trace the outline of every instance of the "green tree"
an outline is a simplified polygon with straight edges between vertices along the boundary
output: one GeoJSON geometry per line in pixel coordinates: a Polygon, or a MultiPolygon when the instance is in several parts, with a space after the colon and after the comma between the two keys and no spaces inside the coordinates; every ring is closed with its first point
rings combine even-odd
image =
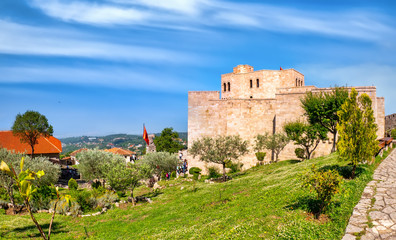
{"type": "Polygon", "coordinates": [[[79,171],[84,179],[89,180],[93,180],[97,179],[102,180],[106,180],[106,176],[107,172],[114,168],[118,167],[120,165],[125,165],[125,158],[119,155],[106,152],[96,149],[90,150],[79,152],[76,157],[80,164],[78,166],[79,171]]]}
{"type": "Polygon", "coordinates": [[[199,156],[201,161],[210,162],[220,164],[223,166],[223,175],[224,181],[226,178],[226,163],[234,161],[237,161],[239,157],[248,153],[248,141],[243,140],[238,136],[218,136],[213,138],[209,137],[204,137],[200,139],[194,141],[191,148],[189,149],[189,153],[193,155],[194,157],[199,156]]]}
{"type": "Polygon", "coordinates": [[[301,99],[301,103],[307,117],[309,123],[313,125],[318,124],[326,129],[333,134],[333,144],[331,152],[335,152],[336,148],[337,134],[337,124],[339,120],[337,113],[341,108],[342,105],[348,97],[348,92],[345,88],[341,87],[336,87],[330,92],[321,92],[317,93],[307,92],[305,96],[301,99]]]}
{"type": "Polygon", "coordinates": [[[285,124],[284,129],[289,139],[295,142],[295,145],[300,145],[305,151],[305,158],[310,159],[312,154],[315,150],[320,142],[320,140],[324,140],[327,139],[327,130],[321,126],[317,124],[313,125],[299,121],[291,122],[285,124]]]}
{"type": "Polygon", "coordinates": [[[131,196],[133,204],[135,204],[135,200],[133,192],[135,188],[140,185],[141,180],[149,178],[152,176],[152,171],[151,167],[146,164],[133,164],[129,163],[128,165],[122,164],[118,164],[113,167],[106,172],[106,178],[109,184],[114,190],[119,191],[124,191],[130,188],[131,192],[131,196]]]}
{"type": "Polygon", "coordinates": [[[12,127],[12,131],[14,135],[19,137],[21,142],[29,144],[32,151],[31,156],[32,159],[34,155],[34,147],[38,142],[39,137],[47,137],[52,136],[53,132],[53,128],[48,122],[47,118],[43,115],[38,112],[34,111],[26,111],[23,115],[17,114],[15,121],[12,127]]]}
{"type": "Polygon", "coordinates": [[[263,135],[258,134],[256,137],[255,144],[255,150],[258,151],[262,150],[264,148],[273,151],[273,152],[275,156],[275,160],[277,163],[279,156],[280,153],[288,143],[289,142],[289,138],[284,134],[280,133],[276,133],[271,135],[267,133],[263,135]]]}
{"type": "Polygon", "coordinates": [[[162,172],[171,172],[176,170],[178,163],[179,165],[179,160],[176,155],[177,154],[173,154],[166,152],[156,152],[152,153],[149,153],[145,155],[144,155],[143,159],[138,162],[138,164],[146,164],[152,168],[153,172],[153,173],[160,177],[162,172]]]}
{"type": "Polygon", "coordinates": [[[370,161],[371,159],[379,150],[376,132],[378,127],[375,123],[374,112],[372,108],[372,102],[370,98],[366,93],[362,94],[358,97],[357,91],[353,88],[351,91],[350,96],[342,106],[338,114],[340,121],[337,127],[339,134],[339,139],[337,145],[340,159],[351,161],[353,168],[351,177],[354,178],[357,165],[365,161],[370,161]]]}
{"type": "Polygon", "coordinates": [[[324,208],[328,206],[332,198],[335,194],[339,192],[340,186],[342,182],[342,178],[337,171],[333,170],[324,171],[320,171],[316,169],[315,165],[312,165],[311,171],[305,173],[302,177],[302,186],[308,188],[312,191],[317,193],[317,198],[320,202],[318,208],[316,213],[315,211],[315,218],[318,219],[324,208]]]}
{"type": "Polygon", "coordinates": [[[396,128],[394,129],[392,129],[391,132],[391,137],[395,139],[396,139],[396,128]]]}
{"type": "Polygon", "coordinates": [[[164,129],[163,129],[160,136],[154,138],[154,143],[156,147],[156,151],[160,152],[164,152],[175,153],[184,148],[184,146],[178,141],[179,137],[178,133],[173,131],[173,128],[166,128],[164,129]]]}

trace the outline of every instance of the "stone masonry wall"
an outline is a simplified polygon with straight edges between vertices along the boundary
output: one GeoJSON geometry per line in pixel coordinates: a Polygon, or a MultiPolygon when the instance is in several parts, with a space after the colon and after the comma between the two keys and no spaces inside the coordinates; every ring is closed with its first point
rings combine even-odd
{"type": "Polygon", "coordinates": [[[396,114],[390,114],[392,115],[387,115],[385,118],[385,130],[388,131],[392,129],[396,128],[396,114]]]}
{"type": "MultiPolygon", "coordinates": [[[[188,114],[188,143],[190,148],[194,140],[203,136],[234,135],[238,134],[245,140],[249,140],[251,145],[249,154],[245,155],[240,159],[244,164],[244,168],[249,168],[257,163],[255,155],[252,149],[255,136],[259,134],[278,132],[283,132],[283,127],[285,123],[299,119],[304,119],[304,112],[301,106],[300,99],[305,95],[307,91],[318,92],[325,91],[331,91],[333,88],[317,88],[313,86],[295,86],[295,79],[296,75],[303,79],[303,75],[292,69],[287,70],[277,71],[262,70],[253,72],[234,74],[226,74],[222,75],[222,84],[224,80],[232,82],[231,93],[235,90],[236,94],[232,97],[228,96],[222,92],[222,97],[220,100],[220,92],[189,92],[188,99],[189,103],[188,114]],[[249,80],[258,77],[260,79],[273,80],[276,86],[282,85],[282,88],[273,88],[270,81],[261,83],[259,88],[262,92],[262,95],[250,92],[249,80]],[[289,77],[280,78],[279,72],[287,73],[289,77]],[[250,93],[254,96],[260,96],[263,98],[249,98],[250,93]],[[241,82],[239,89],[236,85],[237,80],[241,82]],[[288,82],[284,79],[292,79],[294,83],[288,82]]],[[[376,87],[354,87],[360,93],[367,93],[373,101],[373,108],[378,126],[378,136],[383,138],[385,121],[384,116],[384,99],[376,96],[376,87]]],[[[329,140],[321,142],[313,154],[316,157],[329,154],[332,146],[332,135],[329,133],[329,140]]],[[[279,156],[280,160],[291,159],[296,158],[294,151],[297,146],[291,142],[285,148],[279,156]]],[[[194,159],[186,153],[184,155],[189,162],[189,167],[196,166],[203,168],[206,164],[194,159]]],[[[236,71],[254,71],[248,65],[241,68],[237,68],[236,71]]],[[[272,152],[268,152],[265,161],[270,161],[272,152]]],[[[253,88],[256,84],[253,80],[253,88]]]]}

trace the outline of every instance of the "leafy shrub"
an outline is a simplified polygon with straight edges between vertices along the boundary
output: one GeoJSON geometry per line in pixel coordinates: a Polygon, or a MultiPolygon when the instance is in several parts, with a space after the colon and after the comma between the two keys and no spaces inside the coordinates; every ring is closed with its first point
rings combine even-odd
{"type": "Polygon", "coordinates": [[[26,157],[25,161],[25,165],[24,169],[29,169],[32,171],[36,172],[42,170],[45,172],[45,175],[39,179],[35,180],[35,185],[38,186],[56,184],[59,178],[61,172],[59,164],[55,164],[50,161],[49,161],[48,157],[35,157],[34,159],[30,159],[30,157],[26,157]]]}
{"type": "Polygon", "coordinates": [[[0,188],[0,200],[9,200],[9,197],[7,192],[6,189],[5,189],[1,187],[0,188]]]}
{"type": "Polygon", "coordinates": [[[166,178],[166,172],[163,171],[161,174],[161,180],[165,180],[166,178]]]}
{"type": "Polygon", "coordinates": [[[56,194],[56,190],[46,185],[44,185],[36,189],[38,190],[32,194],[32,198],[30,202],[31,207],[33,211],[36,211],[42,209],[48,209],[50,208],[50,204],[52,200],[56,199],[57,195],[56,194]]]}
{"type": "Polygon", "coordinates": [[[316,192],[317,198],[320,202],[318,208],[318,212],[314,213],[316,218],[320,218],[319,217],[324,208],[328,206],[331,201],[332,197],[339,191],[342,181],[342,177],[338,173],[338,172],[334,170],[320,171],[316,169],[315,165],[312,165],[311,171],[305,173],[302,177],[302,186],[308,188],[312,191],[316,192]]]}
{"type": "Polygon", "coordinates": [[[396,139],[396,128],[394,129],[392,129],[391,132],[391,137],[395,139],[396,139]]]}
{"type": "Polygon", "coordinates": [[[138,162],[139,166],[141,164],[146,164],[151,167],[151,168],[156,175],[159,176],[164,172],[170,172],[174,171],[177,167],[179,160],[176,154],[171,154],[167,152],[153,152],[155,153],[150,153],[145,155],[143,159],[138,162]]]}
{"type": "Polygon", "coordinates": [[[171,178],[176,178],[176,171],[172,171],[171,174],[171,178]]]}
{"type": "Polygon", "coordinates": [[[126,195],[125,191],[116,191],[117,196],[120,198],[126,197],[126,195]]]}
{"type": "Polygon", "coordinates": [[[93,209],[93,205],[90,201],[91,195],[88,191],[81,189],[83,190],[74,190],[70,191],[70,194],[80,206],[82,211],[85,212],[93,209]]]}
{"type": "Polygon", "coordinates": [[[296,148],[295,150],[295,154],[298,158],[303,159],[305,159],[305,150],[301,148],[296,148]]]}
{"type": "Polygon", "coordinates": [[[189,169],[189,173],[193,175],[193,179],[198,180],[198,179],[201,172],[203,170],[197,167],[193,167],[189,169]]]}
{"type": "Polygon", "coordinates": [[[96,188],[93,188],[91,192],[91,195],[96,198],[97,197],[98,197],[104,194],[107,190],[103,187],[101,185],[96,188]]]}
{"type": "Polygon", "coordinates": [[[266,155],[266,153],[264,152],[256,152],[255,154],[258,161],[262,162],[264,159],[266,155]]]}
{"type": "Polygon", "coordinates": [[[217,178],[221,176],[221,174],[219,172],[218,168],[214,167],[216,166],[212,166],[208,168],[208,178],[217,178]]]}
{"type": "Polygon", "coordinates": [[[230,170],[230,173],[235,173],[241,171],[243,164],[244,163],[238,163],[240,162],[236,163],[232,162],[228,162],[226,165],[227,168],[230,168],[231,172],[230,170]]]}
{"type": "Polygon", "coordinates": [[[111,208],[112,204],[117,201],[119,200],[118,195],[111,191],[107,191],[106,193],[101,196],[96,198],[96,202],[93,206],[93,208],[99,208],[101,209],[105,207],[107,208],[111,208]]]}
{"type": "Polygon", "coordinates": [[[93,181],[91,185],[93,189],[96,189],[103,186],[101,184],[100,181],[96,180],[94,181],[93,181]]]}
{"type": "Polygon", "coordinates": [[[72,178],[68,181],[68,184],[69,190],[77,190],[78,188],[78,184],[76,180],[72,178]]]}
{"type": "MultiPolygon", "coordinates": [[[[73,201],[67,202],[65,198],[61,198],[57,204],[56,207],[56,213],[65,215],[69,212],[72,216],[76,216],[82,213],[80,205],[77,202],[73,201]]],[[[55,205],[56,200],[53,200],[50,204],[51,209],[53,209],[55,205]]]]}

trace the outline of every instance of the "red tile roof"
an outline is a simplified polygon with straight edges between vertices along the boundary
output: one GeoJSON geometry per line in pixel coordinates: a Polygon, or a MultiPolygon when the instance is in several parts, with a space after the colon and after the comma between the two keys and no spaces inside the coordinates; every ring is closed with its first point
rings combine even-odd
{"type": "MultiPolygon", "coordinates": [[[[13,150],[18,153],[31,154],[31,148],[29,144],[25,143],[21,143],[19,138],[13,135],[12,131],[0,131],[0,147],[5,148],[9,150],[13,150]]],[[[54,137],[52,136],[47,138],[41,137],[38,139],[38,143],[34,147],[34,154],[41,154],[62,153],[62,148],[61,141],[54,137]]]]}
{"type": "Polygon", "coordinates": [[[85,148],[81,148],[81,149],[76,150],[71,153],[70,152],[70,156],[74,156],[74,157],[79,153],[83,151],[87,151],[89,149],[85,148]]]}
{"type": "Polygon", "coordinates": [[[120,148],[110,148],[112,149],[107,149],[103,151],[110,152],[116,154],[122,155],[125,156],[129,156],[133,154],[137,154],[136,153],[131,151],[120,148]]]}

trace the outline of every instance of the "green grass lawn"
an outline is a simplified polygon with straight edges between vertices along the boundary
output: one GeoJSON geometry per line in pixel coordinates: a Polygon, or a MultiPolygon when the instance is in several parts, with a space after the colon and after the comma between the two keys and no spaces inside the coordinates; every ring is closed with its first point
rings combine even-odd
{"type": "MultiPolygon", "coordinates": [[[[150,204],[146,203],[135,206],[129,205],[122,209],[113,209],[99,216],[81,218],[56,215],[52,239],[81,239],[89,237],[95,239],[248,239],[341,239],[353,209],[357,203],[366,184],[371,180],[375,165],[363,165],[358,168],[358,177],[353,180],[345,180],[341,191],[335,198],[325,216],[318,220],[314,220],[308,209],[315,195],[300,187],[299,175],[307,169],[314,163],[319,167],[336,168],[345,176],[348,172],[349,166],[344,162],[337,161],[337,155],[333,154],[328,156],[300,162],[295,160],[285,161],[269,165],[260,166],[246,171],[228,182],[211,184],[198,181],[194,192],[192,182],[179,179],[166,182],[167,187],[161,190],[160,194],[152,198],[154,202],[150,204]]],[[[9,216],[0,211],[0,238],[10,239],[29,238],[39,238],[39,233],[28,216],[9,216]]],[[[39,222],[47,230],[50,218],[50,214],[41,213],[36,215],[39,222]]],[[[141,193],[148,190],[141,188],[141,193]]]]}

